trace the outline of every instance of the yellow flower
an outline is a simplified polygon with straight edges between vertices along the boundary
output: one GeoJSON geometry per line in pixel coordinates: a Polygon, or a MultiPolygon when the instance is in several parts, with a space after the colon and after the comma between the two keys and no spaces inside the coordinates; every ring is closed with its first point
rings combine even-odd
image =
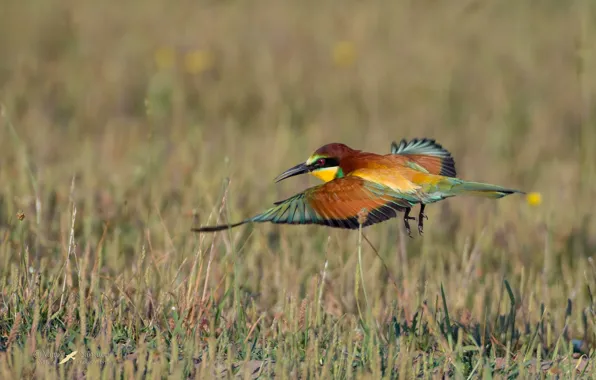
{"type": "Polygon", "coordinates": [[[349,41],[341,41],[336,43],[333,49],[332,53],[334,62],[337,66],[342,67],[346,67],[352,65],[356,59],[357,54],[355,47],[353,43],[349,41]]]}
{"type": "Polygon", "coordinates": [[[166,47],[162,47],[155,52],[154,57],[155,62],[159,69],[165,69],[173,67],[175,60],[175,52],[172,48],[166,47]]]}
{"type": "Polygon", "coordinates": [[[186,54],[184,61],[186,71],[192,74],[198,74],[209,69],[213,66],[214,58],[211,52],[204,50],[196,50],[198,51],[193,51],[186,54]]]}
{"type": "Polygon", "coordinates": [[[542,202],[542,197],[540,193],[536,192],[530,192],[532,193],[528,193],[526,199],[528,204],[532,206],[539,206],[542,202]]]}

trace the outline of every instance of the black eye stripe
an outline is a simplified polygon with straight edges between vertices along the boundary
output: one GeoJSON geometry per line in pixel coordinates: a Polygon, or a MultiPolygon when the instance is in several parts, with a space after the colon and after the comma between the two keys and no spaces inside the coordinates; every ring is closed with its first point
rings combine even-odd
{"type": "Polygon", "coordinates": [[[339,160],[336,158],[321,158],[316,160],[312,165],[311,163],[311,167],[317,169],[321,168],[334,167],[339,166],[339,160]]]}
{"type": "Polygon", "coordinates": [[[327,160],[326,158],[325,166],[328,167],[332,167],[339,166],[339,160],[335,158],[328,158],[327,160]]]}

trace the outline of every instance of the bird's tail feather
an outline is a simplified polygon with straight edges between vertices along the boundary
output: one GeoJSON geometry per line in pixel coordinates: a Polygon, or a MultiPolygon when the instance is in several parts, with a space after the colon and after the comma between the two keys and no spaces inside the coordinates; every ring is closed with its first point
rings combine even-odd
{"type": "Polygon", "coordinates": [[[466,181],[462,181],[456,184],[451,188],[451,192],[455,195],[469,195],[489,198],[494,199],[498,199],[511,194],[516,193],[525,194],[525,192],[518,190],[505,188],[500,186],[484,183],[466,181]]]}

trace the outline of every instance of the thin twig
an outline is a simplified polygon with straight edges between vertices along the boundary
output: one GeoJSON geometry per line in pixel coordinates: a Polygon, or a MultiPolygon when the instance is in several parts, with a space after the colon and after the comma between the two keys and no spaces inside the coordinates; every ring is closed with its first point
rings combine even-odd
{"type": "Polygon", "coordinates": [[[319,306],[321,306],[324,288],[324,284],[325,284],[328,265],[328,252],[331,239],[331,236],[328,236],[325,257],[325,262],[321,278],[321,285],[319,291],[319,295],[318,300],[319,306]]]}
{"type": "Polygon", "coordinates": [[[364,207],[358,214],[359,231],[358,238],[358,261],[356,274],[355,289],[355,295],[356,303],[359,315],[362,321],[364,319],[361,312],[359,301],[358,292],[358,283],[359,285],[358,277],[362,282],[362,287],[367,307],[368,307],[368,299],[365,287],[362,265],[362,227],[366,220],[368,216],[368,212],[364,207]]]}
{"type": "Polygon", "coordinates": [[[67,278],[70,274],[70,258],[72,254],[76,258],[75,249],[74,230],[76,218],[76,211],[77,213],[75,198],[74,200],[75,177],[73,176],[71,184],[70,195],[72,205],[71,222],[70,236],[65,268],[64,278],[61,297],[60,301],[60,305],[59,309],[61,309],[63,304],[64,296],[66,288],[67,278]]]}
{"type": "MultiPolygon", "coordinates": [[[[202,246],[205,239],[205,234],[202,234],[199,238],[198,248],[193,261],[192,265],[193,271],[190,277],[189,276],[189,281],[194,281],[194,285],[189,286],[187,293],[187,304],[190,305],[191,303],[191,297],[198,294],[200,281],[201,276],[204,264],[204,258],[202,246]],[[197,270],[197,263],[199,263],[199,266],[197,270]]],[[[196,310],[193,303],[193,306],[189,308],[189,314],[188,321],[194,321],[196,313],[195,312],[196,310]]],[[[207,220],[209,224],[213,215],[213,209],[209,214],[207,220]]]]}
{"type": "Polygon", "coordinates": [[[362,235],[363,237],[362,229],[362,225],[361,223],[359,227],[358,250],[358,259],[359,263],[360,279],[361,277],[363,291],[367,307],[368,307],[369,303],[366,290],[365,288],[365,284],[363,272],[362,257],[362,235]]]}
{"type": "MultiPolygon", "coordinates": [[[[213,259],[215,248],[215,243],[217,235],[217,232],[215,232],[210,249],[206,272],[206,276],[204,284],[204,288],[202,294],[201,301],[201,311],[199,314],[199,319],[202,314],[203,308],[203,302],[205,301],[210,274],[211,266],[213,259]]],[[[220,218],[225,206],[228,192],[230,186],[231,180],[228,179],[225,187],[224,194],[222,198],[222,203],[219,210],[216,224],[219,224],[220,218]]]]}
{"type": "Polygon", "coordinates": [[[390,279],[397,291],[399,291],[399,287],[397,285],[396,281],[392,275],[387,265],[377,250],[367,237],[363,234],[363,237],[373,250],[383,265],[390,279]]]}
{"type": "Polygon", "coordinates": [[[327,245],[325,253],[325,262],[323,270],[321,277],[320,288],[319,286],[318,305],[316,315],[316,320],[318,324],[320,317],[320,312],[322,308],[322,301],[324,290],[326,280],[328,264],[328,254],[331,238],[331,236],[328,236],[327,243],[327,245]]]}

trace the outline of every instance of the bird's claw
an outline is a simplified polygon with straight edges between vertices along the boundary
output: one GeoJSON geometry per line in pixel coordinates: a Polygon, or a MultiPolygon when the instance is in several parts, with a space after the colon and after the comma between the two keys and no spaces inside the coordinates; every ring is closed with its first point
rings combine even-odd
{"type": "Polygon", "coordinates": [[[413,237],[411,233],[411,230],[408,225],[407,227],[406,225],[406,233],[410,238],[414,238],[413,237]]]}
{"type": "Polygon", "coordinates": [[[424,219],[427,219],[428,221],[428,218],[426,214],[421,213],[419,214],[418,223],[418,230],[420,235],[423,235],[423,223],[424,219]]]}
{"type": "Polygon", "coordinates": [[[407,235],[411,238],[413,238],[413,236],[411,234],[411,229],[408,220],[416,220],[416,218],[409,216],[404,216],[404,223],[407,235]]]}

